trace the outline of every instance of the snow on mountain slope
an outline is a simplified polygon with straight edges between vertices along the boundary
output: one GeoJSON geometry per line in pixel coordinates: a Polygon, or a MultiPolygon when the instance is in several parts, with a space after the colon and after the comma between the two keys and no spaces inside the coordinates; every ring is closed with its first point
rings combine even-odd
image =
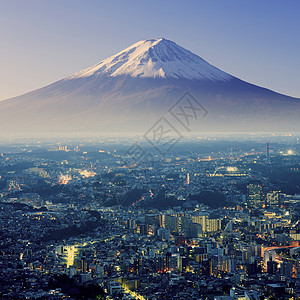
{"type": "Polygon", "coordinates": [[[162,38],[158,39],[144,40],[138,42],[118,53],[110,57],[91,67],[74,74],[65,80],[104,75],[113,77],[123,75],[134,77],[155,78],[181,78],[199,80],[206,79],[216,81],[225,81],[229,80],[233,77],[211,65],[203,59],[173,42],[162,38]]]}

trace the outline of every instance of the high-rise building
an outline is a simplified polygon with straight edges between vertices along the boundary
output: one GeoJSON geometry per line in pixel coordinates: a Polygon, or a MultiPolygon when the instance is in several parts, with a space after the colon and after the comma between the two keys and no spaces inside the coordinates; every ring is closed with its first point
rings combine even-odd
{"type": "Polygon", "coordinates": [[[180,257],[179,254],[172,254],[169,252],[167,253],[166,254],[166,269],[169,271],[177,271],[179,266],[179,261],[180,257]]]}
{"type": "Polygon", "coordinates": [[[201,224],[202,226],[202,232],[206,232],[206,224],[207,216],[205,215],[199,215],[197,216],[192,216],[192,222],[197,224],[201,224]]]}
{"type": "Polygon", "coordinates": [[[200,270],[201,274],[206,275],[212,275],[213,273],[212,260],[210,259],[205,259],[207,260],[203,260],[201,264],[201,268],[200,270]]]}
{"type": "Polygon", "coordinates": [[[284,260],[281,265],[281,274],[284,276],[288,277],[292,277],[293,269],[293,265],[291,261],[285,260],[284,260]]]}
{"type": "Polygon", "coordinates": [[[162,255],[161,256],[157,256],[155,259],[155,262],[156,270],[161,272],[165,272],[166,270],[166,257],[162,255]]]}
{"type": "Polygon", "coordinates": [[[229,273],[233,273],[235,269],[235,260],[233,258],[229,258],[227,257],[225,261],[225,271],[229,273]]]}
{"type": "Polygon", "coordinates": [[[165,215],[164,218],[164,224],[163,224],[165,229],[169,230],[171,232],[176,232],[177,230],[177,220],[176,216],[169,215],[165,215]]]}
{"type": "Polygon", "coordinates": [[[254,207],[261,206],[263,203],[263,194],[262,185],[258,183],[249,183],[247,187],[247,205],[250,207],[254,207]]]}
{"type": "Polygon", "coordinates": [[[188,259],[184,256],[179,256],[178,268],[180,272],[183,272],[186,268],[188,264],[188,259]]]}
{"type": "Polygon", "coordinates": [[[130,219],[127,221],[127,225],[128,229],[134,229],[136,226],[136,221],[134,219],[130,219]]]}
{"type": "Polygon", "coordinates": [[[184,234],[188,233],[190,225],[190,221],[187,217],[183,216],[177,216],[177,232],[180,233],[186,233],[184,234]]]}
{"type": "Polygon", "coordinates": [[[83,259],[82,257],[81,262],[81,271],[82,273],[86,273],[87,271],[87,263],[84,257],[83,259]]]}
{"type": "Polygon", "coordinates": [[[201,224],[202,226],[202,232],[213,232],[217,231],[221,229],[221,220],[219,219],[210,219],[205,215],[200,215],[196,216],[192,216],[192,222],[196,224],[201,224]]]}
{"type": "Polygon", "coordinates": [[[160,225],[160,215],[158,214],[146,214],[145,217],[145,223],[149,225],[161,226],[160,225]]]}
{"type": "Polygon", "coordinates": [[[142,235],[148,235],[149,233],[149,225],[147,224],[140,224],[139,227],[141,236],[142,235]]]}
{"type": "Polygon", "coordinates": [[[270,259],[267,263],[267,273],[273,275],[275,275],[277,271],[277,264],[278,266],[277,262],[273,261],[271,256],[270,259]]]}
{"type": "Polygon", "coordinates": [[[264,250],[263,257],[264,263],[267,263],[269,260],[274,261],[275,261],[275,256],[276,254],[275,250],[266,250],[265,252],[264,250]]]}
{"type": "Polygon", "coordinates": [[[206,231],[209,232],[215,232],[220,230],[221,228],[221,220],[219,219],[207,219],[206,222],[206,231]]]}
{"type": "Polygon", "coordinates": [[[281,201],[283,197],[283,194],[279,191],[273,191],[268,193],[267,192],[266,199],[266,204],[269,206],[275,206],[280,205],[281,201]]]}

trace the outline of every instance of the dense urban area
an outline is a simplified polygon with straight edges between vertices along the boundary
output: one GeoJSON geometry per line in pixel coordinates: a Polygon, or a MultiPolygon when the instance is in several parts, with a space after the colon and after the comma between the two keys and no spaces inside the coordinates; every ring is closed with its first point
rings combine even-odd
{"type": "Polygon", "coordinates": [[[37,141],[10,141],[0,147],[0,299],[212,299],[216,300],[243,299],[300,299],[300,210],[300,145],[297,136],[287,135],[264,138],[225,138],[189,137],[162,155],[144,146],[142,141],[112,138],[100,140],[66,140],[51,142],[37,141]]]}

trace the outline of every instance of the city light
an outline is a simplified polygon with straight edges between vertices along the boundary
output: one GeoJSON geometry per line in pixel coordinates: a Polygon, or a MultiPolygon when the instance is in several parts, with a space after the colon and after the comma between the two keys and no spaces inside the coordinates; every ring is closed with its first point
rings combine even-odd
{"type": "Polygon", "coordinates": [[[229,172],[237,172],[238,170],[238,168],[236,167],[227,167],[226,171],[227,170],[229,172]]]}
{"type": "MultiPolygon", "coordinates": [[[[297,150],[297,145],[284,146],[273,144],[273,159],[266,159],[265,152],[243,155],[239,152],[228,156],[220,152],[214,160],[198,162],[196,154],[194,159],[190,159],[191,154],[180,153],[181,159],[176,161],[178,154],[170,155],[170,162],[161,159],[163,168],[151,169],[146,166],[120,171],[119,164],[115,163],[118,158],[103,157],[101,163],[97,156],[84,159],[75,155],[68,158],[68,164],[61,164],[61,158],[39,162],[34,155],[22,158],[15,156],[13,163],[18,166],[13,171],[1,172],[0,187],[3,201],[0,205],[0,220],[1,230],[13,238],[16,230],[16,243],[10,245],[10,252],[19,254],[14,256],[15,270],[10,276],[10,285],[24,289],[18,282],[22,265],[40,275],[40,282],[49,282],[54,275],[71,277],[81,289],[90,284],[102,288],[106,299],[116,299],[118,293],[125,299],[151,299],[155,297],[173,299],[177,296],[177,286],[185,286],[183,293],[200,298],[207,295],[205,289],[193,288],[201,285],[218,287],[223,284],[240,293],[237,286],[228,279],[231,275],[239,274],[241,280],[259,276],[263,281],[252,287],[260,294],[265,293],[265,285],[272,283],[270,275],[275,275],[290,280],[296,279],[299,274],[297,256],[300,238],[298,205],[300,198],[300,190],[294,195],[286,195],[282,188],[289,179],[285,174],[275,174],[280,177],[275,186],[270,177],[269,169],[288,169],[293,182],[299,177],[298,156],[292,156],[297,150]],[[42,166],[36,172],[19,170],[19,161],[42,166]],[[273,231],[279,227],[286,234],[273,235],[273,231]],[[110,184],[118,179],[124,179],[123,185],[110,184]],[[281,158],[273,166],[273,161],[279,154],[282,150],[281,158]],[[40,180],[45,181],[43,189],[39,189],[40,180]],[[41,238],[45,242],[38,244],[34,241],[41,238]],[[29,193],[29,188],[42,193],[29,193]],[[45,177],[41,169],[50,175],[45,177]],[[16,194],[16,186],[21,188],[16,194]]],[[[0,252],[0,262],[9,273],[12,268],[11,255],[3,248],[0,252]]],[[[6,168],[7,162],[0,157],[0,163],[6,168]]],[[[6,247],[10,239],[0,243],[6,247]]],[[[44,291],[45,297],[53,292],[44,291]]],[[[65,292],[57,289],[56,293],[65,292]]]]}

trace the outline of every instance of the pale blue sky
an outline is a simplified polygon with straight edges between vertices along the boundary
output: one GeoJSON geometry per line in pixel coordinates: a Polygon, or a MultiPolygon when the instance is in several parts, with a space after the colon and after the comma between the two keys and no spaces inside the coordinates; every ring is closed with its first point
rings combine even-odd
{"type": "Polygon", "coordinates": [[[249,82],[286,94],[300,98],[300,1],[296,0],[216,0],[178,1],[174,0],[154,1],[142,1],[58,0],[0,0],[0,100],[18,95],[46,85],[96,63],[142,39],[165,37],[188,49],[222,70],[249,82]]]}

